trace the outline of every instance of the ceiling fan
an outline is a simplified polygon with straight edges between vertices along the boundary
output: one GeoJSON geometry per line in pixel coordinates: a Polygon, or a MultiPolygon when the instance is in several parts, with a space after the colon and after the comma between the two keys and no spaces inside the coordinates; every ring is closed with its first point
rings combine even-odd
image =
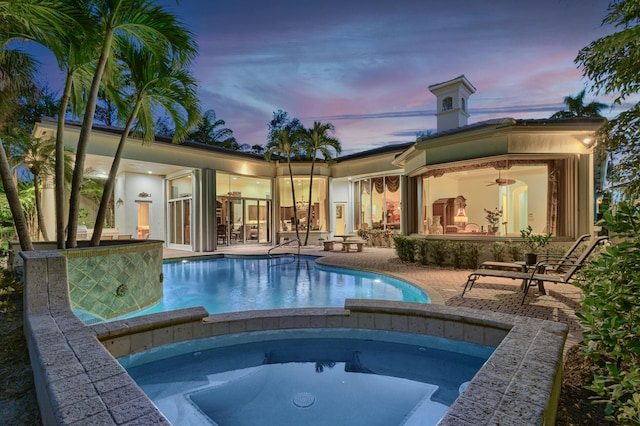
{"type": "Polygon", "coordinates": [[[486,186],[498,185],[499,186],[506,186],[511,185],[516,183],[516,181],[512,179],[505,179],[501,178],[501,173],[499,170],[499,175],[497,179],[495,179],[495,181],[488,184],[486,186]]]}

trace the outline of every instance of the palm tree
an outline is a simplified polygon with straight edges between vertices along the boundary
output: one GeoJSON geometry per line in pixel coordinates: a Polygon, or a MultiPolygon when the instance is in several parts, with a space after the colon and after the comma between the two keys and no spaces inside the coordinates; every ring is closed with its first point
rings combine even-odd
{"type": "Polygon", "coordinates": [[[55,157],[54,159],[55,146],[51,141],[38,138],[26,138],[18,142],[19,151],[17,155],[16,162],[25,166],[33,176],[33,186],[37,223],[38,228],[40,232],[36,232],[36,237],[41,233],[44,241],[48,241],[49,239],[42,209],[41,190],[41,181],[46,178],[53,175],[55,166],[55,157]]]}
{"type": "Polygon", "coordinates": [[[312,202],[312,188],[315,164],[319,155],[326,161],[330,161],[333,159],[332,154],[332,150],[337,154],[341,154],[341,145],[340,141],[332,137],[328,136],[327,132],[334,132],[336,128],[330,123],[323,123],[315,121],[313,127],[302,131],[301,136],[303,143],[303,149],[305,150],[307,157],[311,159],[311,165],[309,189],[309,201],[307,213],[307,223],[305,240],[304,245],[308,244],[310,225],[312,202]]]}
{"type": "MultiPolygon", "coordinates": [[[[47,1],[31,0],[15,0],[7,2],[0,2],[0,13],[3,22],[2,29],[6,39],[17,38],[35,41],[52,51],[57,58],[60,68],[66,71],[65,85],[59,108],[55,155],[56,159],[55,189],[56,207],[56,231],[58,248],[64,248],[64,196],[65,156],[63,142],[64,121],[70,97],[80,91],[79,86],[75,84],[77,72],[88,65],[93,55],[89,54],[87,46],[92,35],[96,35],[97,25],[89,20],[88,9],[88,0],[47,1]]],[[[81,102],[71,102],[75,107],[76,116],[80,116],[81,102]]]]}
{"type": "Polygon", "coordinates": [[[594,101],[586,105],[584,103],[584,99],[587,92],[583,89],[579,94],[574,97],[568,96],[564,98],[564,102],[568,109],[569,110],[562,110],[555,113],[551,116],[552,119],[563,118],[590,117],[603,117],[600,113],[601,110],[607,107],[607,105],[599,102],[594,101]]]}
{"type": "Polygon", "coordinates": [[[165,62],[150,51],[132,44],[126,47],[121,57],[129,69],[128,79],[131,87],[131,97],[116,99],[118,113],[129,112],[102,195],[91,241],[91,246],[98,246],[101,236],[125,143],[132,128],[141,134],[145,143],[152,143],[155,139],[156,122],[154,116],[161,107],[171,116],[175,124],[173,142],[181,142],[187,136],[188,132],[200,118],[200,111],[196,93],[196,82],[189,72],[165,62]],[[182,111],[186,112],[186,118],[181,115],[182,111]]]}
{"type": "Polygon", "coordinates": [[[156,6],[151,0],[98,0],[91,3],[90,15],[99,26],[102,36],[99,48],[99,57],[96,63],[92,81],[87,97],[85,111],[78,142],[69,205],[67,247],[72,248],[76,246],[80,193],[88,144],[91,133],[98,95],[102,79],[108,62],[112,64],[114,50],[123,50],[124,46],[132,43],[145,46],[159,56],[164,56],[181,66],[187,66],[196,53],[197,49],[192,34],[170,13],[160,6],[156,6]]]}
{"type": "Polygon", "coordinates": [[[231,129],[223,127],[226,123],[223,119],[217,119],[215,111],[211,109],[204,113],[201,120],[193,131],[189,134],[189,139],[210,145],[213,145],[236,150],[240,148],[240,146],[233,135],[233,131],[231,129]]]}
{"type": "MultiPolygon", "coordinates": [[[[28,54],[14,50],[5,50],[4,46],[0,53],[0,125],[6,129],[8,119],[18,103],[17,99],[23,92],[34,89],[33,84],[36,67],[35,62],[28,54]]],[[[0,140],[0,176],[11,211],[18,238],[23,251],[33,250],[33,247],[28,227],[16,185],[13,179],[12,169],[4,147],[5,142],[0,140]]]]}
{"type": "Polygon", "coordinates": [[[272,140],[267,144],[266,150],[264,155],[267,161],[272,161],[273,157],[277,157],[279,161],[286,157],[289,173],[291,186],[291,190],[294,209],[294,221],[293,225],[296,231],[296,238],[300,241],[298,226],[297,212],[295,207],[296,203],[294,182],[291,164],[291,159],[300,157],[301,140],[299,138],[299,129],[293,125],[288,125],[272,133],[272,140]]]}

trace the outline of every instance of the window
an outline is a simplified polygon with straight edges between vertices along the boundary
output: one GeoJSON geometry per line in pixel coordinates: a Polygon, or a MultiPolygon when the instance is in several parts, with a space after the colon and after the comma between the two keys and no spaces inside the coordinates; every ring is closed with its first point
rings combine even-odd
{"type": "Polygon", "coordinates": [[[519,237],[521,229],[531,225],[535,233],[550,232],[558,236],[569,235],[573,216],[569,212],[575,190],[570,190],[570,183],[575,181],[571,176],[571,159],[559,159],[557,160],[522,160],[498,161],[432,170],[422,176],[420,233],[426,234],[433,233],[430,229],[434,216],[438,217],[444,233],[463,233],[482,235],[493,232],[498,236],[519,237]],[[466,221],[455,220],[456,198],[460,196],[466,198],[465,205],[466,221]],[[486,210],[501,212],[497,221],[497,230],[488,222],[486,210]]]}
{"type": "Polygon", "coordinates": [[[311,201],[309,198],[309,189],[310,177],[294,177],[295,205],[294,205],[291,187],[291,180],[288,178],[280,178],[278,182],[278,192],[280,199],[278,210],[279,231],[288,231],[295,230],[296,223],[295,220],[297,217],[297,225],[299,230],[305,230],[308,226],[313,231],[327,230],[328,179],[323,177],[313,177],[311,201]],[[308,217],[309,207],[311,207],[311,217],[308,217]]]}
{"type": "Polygon", "coordinates": [[[452,109],[453,107],[453,102],[452,97],[447,97],[443,99],[442,104],[442,111],[447,111],[452,109]]]}
{"type": "Polygon", "coordinates": [[[465,98],[461,98],[461,107],[462,111],[465,111],[466,113],[466,103],[465,98]]]}
{"type": "Polygon", "coordinates": [[[355,209],[355,229],[400,229],[400,214],[401,210],[400,189],[400,175],[394,176],[384,176],[361,180],[354,183],[354,193],[360,196],[356,198],[355,209]]]}
{"type": "Polygon", "coordinates": [[[261,199],[271,199],[271,180],[262,178],[247,176],[233,175],[217,172],[216,175],[216,192],[217,196],[226,196],[261,199]]]}
{"type": "Polygon", "coordinates": [[[250,242],[271,242],[272,207],[271,200],[271,179],[248,176],[234,175],[216,172],[216,231],[219,244],[234,244],[250,242]]]}

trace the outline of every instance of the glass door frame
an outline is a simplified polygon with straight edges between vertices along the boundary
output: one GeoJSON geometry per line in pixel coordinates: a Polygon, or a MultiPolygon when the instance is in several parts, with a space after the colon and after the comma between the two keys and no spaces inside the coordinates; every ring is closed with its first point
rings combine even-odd
{"type": "MultiPolygon", "coordinates": [[[[272,242],[272,200],[268,199],[247,198],[230,196],[217,196],[216,203],[221,203],[220,224],[225,224],[226,239],[226,243],[218,243],[218,245],[225,246],[237,244],[258,243],[263,244],[272,242]],[[255,225],[255,229],[250,227],[255,225]]],[[[218,228],[216,225],[216,233],[218,228]]]]}
{"type": "Polygon", "coordinates": [[[194,220],[194,193],[193,182],[196,177],[192,174],[185,174],[165,179],[167,183],[166,226],[166,247],[184,250],[193,250],[194,220]],[[191,194],[180,194],[176,197],[172,197],[170,186],[171,181],[190,176],[192,181],[191,194]]]}

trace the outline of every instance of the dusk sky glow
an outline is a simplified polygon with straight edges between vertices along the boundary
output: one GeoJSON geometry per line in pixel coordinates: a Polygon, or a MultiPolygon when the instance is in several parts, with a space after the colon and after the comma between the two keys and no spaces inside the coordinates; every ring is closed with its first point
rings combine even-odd
{"type": "MultiPolygon", "coordinates": [[[[241,144],[265,144],[271,114],[281,108],[310,128],[315,120],[333,123],[343,146],[343,155],[391,144],[414,141],[417,132],[435,129],[435,98],[426,87],[464,74],[478,91],[469,98],[470,123],[499,117],[545,118],[564,107],[563,97],[579,93],[587,84],[574,61],[579,51],[597,38],[614,32],[613,27],[601,27],[609,0],[539,0],[535,1],[479,0],[325,0],[321,2],[302,0],[239,0],[229,1],[161,0],[163,4],[181,18],[195,35],[199,45],[199,55],[192,69],[199,82],[199,92],[203,110],[214,109],[241,144]]],[[[54,90],[63,84],[52,60],[42,54],[43,78],[54,90]]],[[[619,113],[623,108],[603,111],[607,117],[619,113]]],[[[596,100],[609,104],[611,99],[599,95],[596,100]]],[[[587,103],[597,98],[588,92],[587,103]]]]}

